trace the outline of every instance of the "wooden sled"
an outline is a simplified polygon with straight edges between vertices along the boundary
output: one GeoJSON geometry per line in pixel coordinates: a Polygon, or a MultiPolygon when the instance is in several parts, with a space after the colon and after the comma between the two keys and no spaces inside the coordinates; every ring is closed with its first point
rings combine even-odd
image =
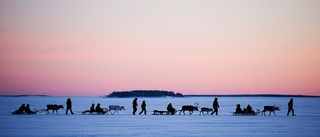
{"type": "Polygon", "coordinates": [[[251,113],[243,112],[239,113],[235,112],[229,112],[236,116],[255,116],[260,114],[261,112],[258,108],[256,112],[249,112],[251,113]]]}
{"type": "Polygon", "coordinates": [[[156,110],[152,111],[155,112],[151,115],[172,115],[169,111],[165,111],[156,110]]]}
{"type": "Polygon", "coordinates": [[[101,115],[108,114],[108,109],[106,108],[104,108],[102,112],[93,111],[87,110],[80,112],[83,114],[94,114],[101,115]]]}

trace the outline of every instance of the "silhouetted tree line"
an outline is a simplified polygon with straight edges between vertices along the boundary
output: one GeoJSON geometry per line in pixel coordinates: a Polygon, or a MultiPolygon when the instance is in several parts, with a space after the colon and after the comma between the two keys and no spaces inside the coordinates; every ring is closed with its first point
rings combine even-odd
{"type": "Polygon", "coordinates": [[[184,95],[180,93],[175,93],[172,91],[155,90],[135,90],[131,91],[115,91],[108,95],[107,97],[117,97],[121,98],[126,97],[164,97],[168,96],[173,97],[184,97],[184,95]]]}

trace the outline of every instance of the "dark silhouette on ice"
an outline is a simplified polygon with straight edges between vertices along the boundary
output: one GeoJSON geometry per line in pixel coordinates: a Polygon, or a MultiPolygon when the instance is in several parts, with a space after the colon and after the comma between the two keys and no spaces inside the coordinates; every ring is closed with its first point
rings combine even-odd
{"type": "Polygon", "coordinates": [[[71,114],[74,114],[72,110],[72,103],[70,98],[68,98],[66,102],[67,109],[66,110],[66,115],[68,115],[68,110],[70,110],[71,114]]]}
{"type": "Polygon", "coordinates": [[[82,114],[86,114],[87,113],[91,114],[95,112],[96,112],[95,109],[95,104],[93,102],[89,110],[86,110],[82,112],[82,114]]]}
{"type": "Polygon", "coordinates": [[[203,115],[209,115],[209,111],[210,112],[214,110],[212,108],[202,107],[200,112],[199,114],[200,116],[202,112],[203,115]]]}
{"type": "Polygon", "coordinates": [[[291,98],[288,104],[288,109],[287,116],[289,116],[289,113],[292,112],[292,116],[295,116],[293,106],[293,99],[291,98]]]}
{"type": "Polygon", "coordinates": [[[218,110],[219,106],[218,102],[218,98],[215,98],[213,102],[213,112],[211,114],[212,116],[215,112],[217,116],[218,114],[218,110]]]}
{"type": "Polygon", "coordinates": [[[167,107],[167,112],[168,110],[170,114],[173,115],[176,113],[176,109],[172,107],[172,104],[170,102],[167,107]]]}
{"type": "Polygon", "coordinates": [[[59,108],[64,108],[63,105],[51,104],[49,104],[47,105],[46,114],[50,114],[49,111],[49,110],[53,110],[52,111],[51,115],[52,114],[54,113],[55,110],[58,115],[58,111],[57,110],[61,109],[59,108]]]}
{"type": "Polygon", "coordinates": [[[94,108],[95,104],[93,102],[90,108],[90,112],[92,112],[90,113],[95,112],[95,106],[94,108]]]}
{"type": "Polygon", "coordinates": [[[132,105],[133,109],[133,113],[131,114],[135,115],[135,112],[136,114],[138,104],[137,103],[138,98],[135,98],[132,103],[133,107],[132,105]]]}
{"type": "Polygon", "coordinates": [[[250,114],[254,113],[254,111],[252,107],[251,107],[249,103],[246,108],[246,111],[245,112],[250,114]]]}
{"type": "Polygon", "coordinates": [[[236,109],[235,113],[243,113],[243,109],[242,111],[240,104],[238,104],[236,105],[236,109]]]}
{"type": "Polygon", "coordinates": [[[28,103],[25,108],[25,113],[28,114],[36,114],[37,113],[36,109],[35,111],[33,111],[30,109],[30,105],[28,103]]]}
{"type": "Polygon", "coordinates": [[[19,108],[19,109],[11,113],[14,114],[23,114],[25,110],[25,104],[22,104],[19,108]]]}
{"type": "Polygon", "coordinates": [[[240,104],[237,104],[236,107],[236,111],[234,112],[230,112],[234,114],[232,115],[238,115],[242,116],[240,115],[247,116],[254,116],[259,114],[262,112],[258,109],[257,108],[257,112],[254,112],[253,108],[248,104],[247,107],[245,107],[242,111],[240,104]]]}
{"type": "Polygon", "coordinates": [[[97,113],[98,114],[106,114],[107,112],[108,111],[104,111],[100,106],[100,103],[98,103],[95,109],[95,110],[97,113]]]}
{"type": "Polygon", "coordinates": [[[185,111],[189,111],[189,115],[191,115],[195,109],[195,111],[198,111],[198,107],[196,106],[188,105],[184,105],[186,106],[182,106],[182,108],[179,113],[179,115],[180,115],[182,111],[185,116],[185,111]]]}
{"type": "Polygon", "coordinates": [[[141,115],[144,111],[145,116],[146,114],[146,104],[144,99],[141,105],[141,109],[142,109],[140,113],[138,114],[141,115]]]}
{"type": "Polygon", "coordinates": [[[263,113],[265,117],[265,112],[268,111],[270,111],[269,115],[270,117],[271,113],[272,111],[275,117],[276,116],[275,111],[278,111],[276,110],[280,111],[279,107],[275,106],[264,106],[264,108],[261,114],[262,115],[263,113]]]}

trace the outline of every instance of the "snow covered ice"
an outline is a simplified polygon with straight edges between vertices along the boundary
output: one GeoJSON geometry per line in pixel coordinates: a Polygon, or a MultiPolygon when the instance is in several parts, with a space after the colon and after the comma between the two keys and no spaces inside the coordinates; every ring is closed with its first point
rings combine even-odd
{"type": "Polygon", "coordinates": [[[147,104],[147,115],[132,115],[132,110],[131,105],[133,98],[114,98],[92,97],[71,97],[73,108],[75,115],[65,115],[65,109],[59,109],[59,115],[47,115],[43,112],[35,115],[11,115],[11,112],[19,108],[22,103],[29,104],[31,109],[45,109],[47,104],[60,104],[64,105],[68,97],[49,97],[27,96],[25,97],[0,97],[0,122],[0,136],[5,137],[34,136],[53,136],[55,137],[62,136],[143,136],[147,137],[154,136],[199,136],[248,137],[252,136],[267,137],[281,137],[318,137],[320,133],[319,129],[320,125],[320,110],[318,105],[320,101],[318,97],[294,97],[294,107],[296,116],[286,116],[287,110],[287,103],[291,97],[219,97],[219,103],[220,107],[218,116],[213,115],[199,115],[199,111],[195,111],[192,115],[151,115],[153,110],[166,110],[168,103],[172,103],[174,108],[181,109],[182,105],[192,105],[197,101],[200,107],[212,107],[213,97],[166,98],[138,98],[138,105],[139,103],[137,114],[141,111],[140,105],[144,99],[147,104]],[[264,105],[280,105],[283,110],[276,112],[277,117],[272,114],[266,113],[267,116],[234,116],[229,112],[235,110],[237,104],[241,104],[243,109],[248,103],[255,109],[262,110],[264,105]],[[125,106],[126,111],[120,111],[120,115],[83,115],[79,112],[89,109],[92,103],[100,103],[102,108],[111,105],[118,105],[125,106]]]}

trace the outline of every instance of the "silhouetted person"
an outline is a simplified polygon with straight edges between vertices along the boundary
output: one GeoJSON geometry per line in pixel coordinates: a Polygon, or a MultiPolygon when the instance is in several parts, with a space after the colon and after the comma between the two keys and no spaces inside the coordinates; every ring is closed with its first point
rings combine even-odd
{"type": "Polygon", "coordinates": [[[211,114],[212,116],[215,112],[217,116],[218,114],[218,110],[219,106],[218,102],[218,98],[215,98],[213,102],[213,109],[214,109],[212,113],[211,114]]]}
{"type": "Polygon", "coordinates": [[[135,98],[133,101],[132,106],[133,104],[133,113],[131,114],[135,115],[135,112],[136,114],[138,104],[137,103],[138,98],[135,98]]]}
{"type": "Polygon", "coordinates": [[[95,109],[95,110],[97,113],[98,114],[103,114],[104,112],[102,108],[100,107],[100,103],[98,103],[95,109]]]}
{"type": "Polygon", "coordinates": [[[141,115],[144,111],[145,116],[146,114],[146,104],[144,100],[141,105],[141,109],[142,109],[140,113],[138,114],[141,115]]]}
{"type": "Polygon", "coordinates": [[[19,107],[20,108],[12,113],[13,114],[23,114],[25,110],[25,104],[23,104],[19,107]]]}
{"type": "Polygon", "coordinates": [[[68,98],[66,102],[67,109],[66,110],[66,116],[68,114],[68,110],[70,110],[71,114],[74,114],[72,110],[72,103],[70,98],[68,98]]]}
{"type": "Polygon", "coordinates": [[[93,102],[92,104],[89,111],[91,112],[89,113],[95,112],[95,107],[94,109],[95,104],[93,102]]]}
{"type": "Polygon", "coordinates": [[[35,111],[31,111],[30,106],[28,103],[25,108],[25,113],[28,114],[36,114],[36,112],[35,111]]]}
{"type": "Polygon", "coordinates": [[[169,111],[171,115],[174,115],[176,110],[176,109],[173,108],[171,103],[169,103],[167,107],[167,111],[169,111]]]}
{"type": "Polygon", "coordinates": [[[235,105],[238,106],[236,108],[236,112],[234,113],[242,113],[243,112],[240,106],[240,104],[235,105]]]}
{"type": "Polygon", "coordinates": [[[292,110],[292,116],[295,116],[293,106],[293,99],[291,98],[288,104],[288,109],[287,116],[289,116],[289,114],[292,110]]]}
{"type": "Polygon", "coordinates": [[[254,113],[253,108],[248,104],[246,108],[246,112],[249,113],[254,113]]]}

